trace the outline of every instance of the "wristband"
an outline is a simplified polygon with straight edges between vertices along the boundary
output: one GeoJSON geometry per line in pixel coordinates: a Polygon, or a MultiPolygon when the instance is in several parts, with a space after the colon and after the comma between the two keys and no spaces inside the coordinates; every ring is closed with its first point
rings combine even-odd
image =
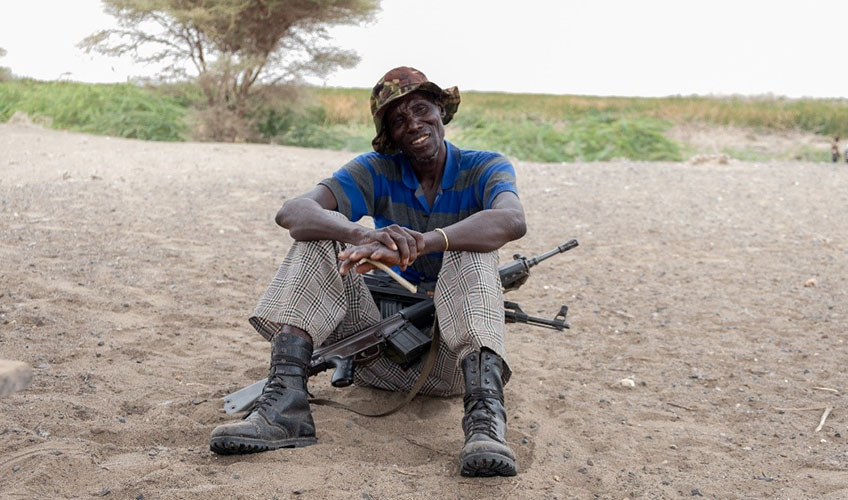
{"type": "Polygon", "coordinates": [[[441,228],[436,228],[433,230],[442,233],[440,234],[444,237],[445,243],[445,247],[444,251],[448,251],[449,247],[449,240],[447,235],[445,231],[441,228]]]}

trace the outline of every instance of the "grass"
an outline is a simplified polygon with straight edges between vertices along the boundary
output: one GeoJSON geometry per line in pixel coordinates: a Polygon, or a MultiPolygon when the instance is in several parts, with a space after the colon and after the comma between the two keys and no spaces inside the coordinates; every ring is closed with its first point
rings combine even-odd
{"type": "MultiPolygon", "coordinates": [[[[576,96],[567,95],[513,94],[490,92],[462,92],[463,99],[457,118],[470,115],[492,119],[509,120],[529,116],[548,122],[570,121],[589,116],[600,116],[653,118],[673,123],[694,122],[745,127],[779,131],[788,130],[801,130],[823,135],[848,137],[848,99],[793,99],[774,97],[701,97],[697,96],[654,98],[576,96]]],[[[370,121],[368,110],[368,89],[318,89],[325,107],[334,107],[339,112],[349,109],[349,113],[343,115],[343,119],[351,121],[370,121]],[[336,105],[333,101],[344,101],[344,106],[336,105]]]]}
{"type": "Polygon", "coordinates": [[[130,84],[96,85],[71,82],[42,82],[31,80],[12,80],[0,83],[0,121],[7,121],[15,112],[20,111],[39,121],[46,121],[56,128],[119,137],[166,141],[181,141],[186,130],[185,119],[187,107],[176,99],[159,92],[130,84]]]}
{"type": "MultiPolygon", "coordinates": [[[[600,161],[616,159],[680,161],[694,152],[691,145],[672,141],[665,132],[675,124],[696,123],[736,126],[770,132],[797,130],[823,135],[848,137],[848,99],[793,99],[762,97],[692,97],[634,98],[464,92],[460,111],[448,128],[448,138],[465,148],[498,150],[517,159],[548,162],[600,161]]],[[[18,110],[37,120],[46,119],[54,127],[91,133],[152,140],[184,140],[194,137],[189,118],[194,110],[204,106],[200,91],[190,83],[146,88],[128,84],[110,85],[14,80],[0,82],[0,121],[5,121],[18,110]]],[[[369,150],[374,133],[368,104],[369,90],[322,88],[294,94],[268,92],[269,97],[251,113],[254,141],[361,152],[369,150]]],[[[740,147],[723,149],[728,156],[751,161],[798,159],[818,161],[827,154],[811,148],[777,152],[740,147]]]]}

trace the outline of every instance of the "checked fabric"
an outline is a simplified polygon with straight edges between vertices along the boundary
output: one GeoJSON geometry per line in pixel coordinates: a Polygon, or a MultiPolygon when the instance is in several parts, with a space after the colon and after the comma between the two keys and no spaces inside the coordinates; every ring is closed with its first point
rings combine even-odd
{"type": "MultiPolygon", "coordinates": [[[[342,277],[338,271],[338,253],[344,248],[344,244],[332,241],[296,241],[257,305],[248,322],[268,340],[286,324],[309,332],[316,346],[334,342],[380,321],[379,310],[361,276],[354,272],[342,277]]],[[[434,368],[419,393],[432,396],[447,396],[461,394],[464,389],[462,372],[458,362],[466,355],[486,347],[505,359],[503,297],[498,270],[498,252],[479,253],[458,251],[445,253],[434,296],[434,301],[442,338],[434,368]]],[[[389,359],[382,357],[366,366],[358,366],[354,373],[354,383],[392,391],[409,391],[417,379],[421,366],[420,362],[405,370],[389,359]]],[[[508,381],[509,371],[507,367],[503,378],[508,381]]]]}

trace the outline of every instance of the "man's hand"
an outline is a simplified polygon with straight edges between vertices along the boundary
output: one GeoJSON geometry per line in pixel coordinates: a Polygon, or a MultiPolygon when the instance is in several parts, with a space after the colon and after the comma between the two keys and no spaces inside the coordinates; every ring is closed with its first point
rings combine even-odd
{"type": "Polygon", "coordinates": [[[368,263],[363,263],[359,266],[360,261],[365,258],[380,262],[388,266],[400,265],[403,270],[407,266],[402,264],[400,254],[397,250],[391,250],[381,243],[375,241],[362,245],[351,246],[339,253],[338,257],[341,262],[339,269],[340,273],[344,276],[352,269],[358,273],[365,273],[374,269],[374,266],[368,263]]]}
{"type": "MultiPolygon", "coordinates": [[[[394,224],[383,228],[366,231],[359,242],[357,242],[358,246],[365,246],[374,242],[379,243],[386,248],[394,251],[399,254],[399,262],[392,264],[385,263],[388,265],[400,265],[403,269],[412,264],[423,251],[425,247],[424,236],[419,232],[394,224]]],[[[383,259],[367,256],[362,257],[383,262],[383,259]]]]}

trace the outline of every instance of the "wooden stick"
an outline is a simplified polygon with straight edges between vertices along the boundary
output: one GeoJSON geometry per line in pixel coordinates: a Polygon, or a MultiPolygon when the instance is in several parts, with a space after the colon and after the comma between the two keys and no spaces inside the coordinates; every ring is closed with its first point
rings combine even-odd
{"type": "Polygon", "coordinates": [[[620,310],[616,310],[612,313],[626,319],[635,319],[635,316],[632,315],[620,310]]]}
{"type": "Polygon", "coordinates": [[[837,389],[825,387],[812,387],[812,389],[817,390],[829,392],[836,394],[839,394],[839,391],[837,389]]]}
{"type": "Polygon", "coordinates": [[[827,407],[824,411],[822,415],[819,423],[814,432],[820,432],[823,427],[827,418],[832,411],[834,407],[827,407]]]}
{"type": "Polygon", "coordinates": [[[779,408],[773,408],[777,411],[819,411],[827,409],[824,407],[803,407],[785,408],[781,408],[777,407],[779,408]]]}
{"type": "Polygon", "coordinates": [[[419,474],[405,471],[401,469],[396,466],[394,466],[393,471],[403,475],[418,477],[421,475],[419,474]]]}
{"type": "Polygon", "coordinates": [[[376,261],[367,258],[363,258],[358,264],[368,263],[387,273],[391,277],[397,282],[412,293],[417,293],[417,287],[391,269],[391,268],[380,262],[376,261]]]}
{"type": "Polygon", "coordinates": [[[667,402],[666,404],[673,407],[683,409],[689,411],[697,411],[693,408],[687,407],[685,406],[670,402],[667,402]]]}

